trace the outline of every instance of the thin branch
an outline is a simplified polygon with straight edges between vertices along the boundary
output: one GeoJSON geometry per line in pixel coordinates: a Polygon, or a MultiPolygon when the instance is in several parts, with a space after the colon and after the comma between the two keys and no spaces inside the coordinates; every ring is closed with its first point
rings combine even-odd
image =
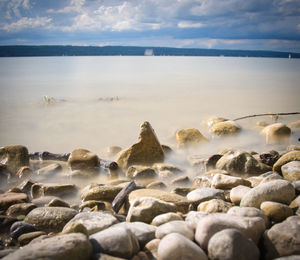
{"type": "Polygon", "coordinates": [[[250,115],[242,117],[237,118],[232,121],[236,121],[248,118],[263,116],[275,116],[279,117],[277,116],[289,115],[293,115],[300,114],[300,112],[288,112],[284,113],[270,113],[258,114],[250,115]]]}

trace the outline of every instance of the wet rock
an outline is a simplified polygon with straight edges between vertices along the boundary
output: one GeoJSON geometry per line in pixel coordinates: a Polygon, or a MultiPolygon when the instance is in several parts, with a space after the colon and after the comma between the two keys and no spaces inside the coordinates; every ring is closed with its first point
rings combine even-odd
{"type": "Polygon", "coordinates": [[[240,202],[245,194],[250,190],[252,189],[246,186],[240,185],[239,186],[232,188],[230,192],[230,199],[233,204],[238,205],[240,204],[240,202]]]}
{"type": "Polygon", "coordinates": [[[90,235],[108,228],[109,227],[119,222],[114,216],[108,213],[102,212],[83,212],[79,213],[68,222],[64,227],[63,231],[69,228],[72,223],[79,223],[84,225],[87,230],[89,235],[90,235]]]}
{"type": "Polygon", "coordinates": [[[47,206],[50,207],[65,207],[69,208],[70,206],[66,201],[56,198],[53,199],[49,202],[47,206]]]}
{"type": "Polygon", "coordinates": [[[160,172],[165,171],[169,171],[173,173],[175,174],[173,175],[176,175],[182,173],[183,171],[182,169],[174,165],[165,163],[156,163],[152,166],[156,171],[160,172]]]}
{"type": "Polygon", "coordinates": [[[293,209],[296,208],[300,207],[300,196],[299,195],[290,203],[289,207],[293,209]]]}
{"type": "Polygon", "coordinates": [[[18,238],[18,243],[22,246],[29,244],[32,240],[40,236],[45,235],[46,235],[46,233],[42,231],[34,231],[36,232],[32,232],[20,235],[18,238]]]}
{"type": "Polygon", "coordinates": [[[85,235],[77,233],[78,234],[67,234],[51,237],[46,239],[42,239],[34,243],[31,243],[14,252],[3,258],[4,260],[9,259],[9,260],[20,259],[34,260],[39,259],[55,259],[59,260],[68,259],[79,260],[90,259],[92,252],[92,248],[90,243],[85,235]]]}
{"type": "Polygon", "coordinates": [[[7,192],[7,193],[0,194],[0,208],[1,210],[5,210],[11,206],[12,205],[19,203],[27,202],[28,198],[26,194],[24,193],[7,192]]]}
{"type": "Polygon", "coordinates": [[[212,170],[216,168],[216,164],[218,160],[223,156],[219,154],[215,154],[211,156],[207,159],[205,166],[206,167],[206,171],[208,171],[212,170]]]}
{"type": "Polygon", "coordinates": [[[104,202],[95,200],[90,200],[83,202],[79,207],[79,208],[81,212],[84,208],[88,208],[93,209],[91,208],[97,207],[98,210],[105,210],[106,206],[104,202]]]}
{"type": "Polygon", "coordinates": [[[83,189],[81,196],[81,197],[84,201],[91,200],[101,200],[108,201],[112,202],[117,195],[122,189],[122,187],[107,185],[101,185],[95,184],[97,185],[89,185],[83,189]]]}
{"type": "Polygon", "coordinates": [[[77,213],[78,212],[74,210],[69,208],[61,207],[42,207],[34,209],[26,216],[26,217],[24,221],[28,223],[33,225],[39,229],[46,232],[60,232],[69,220],[70,221],[77,213]]]}
{"type": "Polygon", "coordinates": [[[248,260],[259,260],[259,254],[260,256],[259,250],[252,240],[245,236],[243,233],[236,229],[225,229],[213,235],[209,241],[208,246],[208,253],[209,259],[214,260],[220,259],[225,260],[239,259],[248,260]]]}
{"type": "Polygon", "coordinates": [[[283,143],[289,141],[291,133],[291,129],[287,126],[282,123],[277,123],[269,125],[262,129],[261,134],[265,139],[266,144],[278,144],[283,143]]]}
{"type": "Polygon", "coordinates": [[[288,206],[284,204],[276,202],[264,201],[266,202],[261,203],[260,207],[263,213],[270,218],[270,220],[279,223],[277,222],[281,222],[290,216],[294,215],[293,214],[293,209],[288,206]]]}
{"type": "Polygon", "coordinates": [[[267,165],[272,166],[274,165],[277,160],[278,160],[280,156],[278,152],[273,150],[272,150],[268,152],[265,152],[259,155],[260,161],[261,162],[267,165]]]}
{"type": "Polygon", "coordinates": [[[67,184],[49,183],[36,183],[31,186],[31,194],[32,198],[36,198],[44,196],[55,196],[62,197],[66,196],[71,195],[77,192],[77,188],[75,185],[71,184],[67,184]]]}
{"type": "Polygon", "coordinates": [[[182,176],[178,177],[172,180],[171,183],[172,185],[179,186],[189,186],[191,182],[189,177],[187,176],[182,176]]]}
{"type": "Polygon", "coordinates": [[[76,149],[74,150],[73,150],[69,157],[68,161],[68,165],[70,166],[72,170],[78,170],[82,169],[84,170],[89,169],[94,170],[92,169],[97,169],[99,166],[99,159],[97,155],[87,150],[83,149],[76,149]]]}
{"type": "Polygon", "coordinates": [[[167,188],[167,185],[163,182],[159,181],[155,181],[150,183],[145,187],[148,189],[155,189],[162,190],[167,188]]]}
{"type": "Polygon", "coordinates": [[[281,223],[276,224],[270,229],[265,232],[264,237],[264,246],[263,251],[265,254],[264,259],[273,259],[277,257],[284,256],[300,254],[300,246],[299,248],[300,240],[300,216],[291,216],[281,223]]]}
{"type": "Polygon", "coordinates": [[[33,174],[33,170],[28,166],[24,166],[20,168],[19,169],[16,174],[17,177],[20,178],[28,178],[33,174]]]}
{"type": "Polygon", "coordinates": [[[183,220],[181,216],[176,213],[172,212],[168,212],[170,213],[165,213],[157,216],[152,220],[151,225],[158,226],[159,226],[168,222],[178,220],[183,220]]]}
{"type": "Polygon", "coordinates": [[[42,207],[47,205],[49,203],[54,199],[59,199],[58,197],[54,196],[42,196],[44,197],[35,198],[37,199],[32,199],[32,201],[31,202],[38,207],[42,207]]]}
{"type": "Polygon", "coordinates": [[[276,162],[273,166],[273,171],[280,173],[281,173],[281,167],[286,164],[292,161],[300,161],[300,151],[291,151],[281,156],[276,162]]]}
{"type": "Polygon", "coordinates": [[[185,196],[184,197],[190,192],[194,189],[190,188],[184,187],[176,187],[170,191],[172,192],[170,193],[176,194],[181,196],[185,196]]]}
{"type": "Polygon", "coordinates": [[[213,124],[211,128],[209,130],[212,135],[219,136],[226,136],[236,134],[240,132],[241,131],[241,127],[233,121],[223,121],[225,122],[221,122],[213,124]]]}
{"type": "Polygon", "coordinates": [[[176,133],[176,140],[178,147],[187,147],[193,145],[195,145],[208,142],[208,139],[202,135],[198,129],[192,128],[190,129],[183,129],[177,132],[176,133]]]}
{"type": "Polygon", "coordinates": [[[13,217],[17,217],[22,215],[25,216],[32,210],[37,206],[32,203],[18,203],[9,207],[6,212],[6,215],[13,217]]]}
{"type": "Polygon", "coordinates": [[[217,174],[213,176],[212,181],[212,187],[218,189],[230,189],[240,185],[247,186],[251,186],[251,183],[243,178],[226,175],[221,174],[217,174]]]}
{"type": "Polygon", "coordinates": [[[133,179],[138,179],[136,180],[143,179],[154,179],[158,176],[157,175],[155,171],[155,170],[150,167],[144,166],[135,165],[129,167],[126,172],[126,177],[133,179]]]}
{"type": "Polygon", "coordinates": [[[226,213],[232,206],[232,204],[223,200],[219,199],[211,199],[213,200],[206,201],[199,204],[197,208],[198,211],[204,211],[202,212],[212,213],[221,212],[226,213]]]}
{"type": "Polygon", "coordinates": [[[283,180],[274,180],[259,185],[253,188],[248,192],[243,197],[240,204],[243,207],[254,207],[259,208],[262,202],[267,201],[280,202],[278,203],[288,204],[294,199],[295,195],[295,190],[293,186],[287,181],[283,180]]]}
{"type": "Polygon", "coordinates": [[[206,126],[210,127],[217,123],[227,121],[228,119],[220,117],[207,117],[209,118],[205,118],[203,121],[203,124],[208,125],[206,126]]]}
{"type": "Polygon", "coordinates": [[[208,215],[208,213],[204,212],[191,211],[186,215],[185,220],[185,222],[191,227],[194,229],[196,229],[198,224],[199,220],[208,215]]]}
{"type": "Polygon", "coordinates": [[[130,230],[123,227],[111,227],[109,228],[94,234],[90,236],[90,240],[93,246],[94,253],[102,252],[113,256],[120,257],[129,258],[138,253],[140,249],[138,240],[134,234],[130,230]]]}
{"type": "Polygon", "coordinates": [[[7,146],[0,148],[0,162],[6,165],[8,171],[12,173],[12,174],[16,174],[19,168],[23,166],[29,166],[29,157],[28,150],[25,146],[17,145],[10,145],[12,146],[7,146]]]}
{"type": "Polygon", "coordinates": [[[157,253],[158,255],[158,259],[163,260],[178,260],[182,259],[189,260],[206,260],[208,259],[206,255],[202,249],[196,244],[182,235],[177,233],[172,233],[168,235],[167,235],[163,238],[159,244],[157,253]]]}
{"type": "Polygon", "coordinates": [[[144,122],[141,126],[138,142],[133,145],[129,148],[121,152],[121,153],[117,161],[118,164],[121,168],[126,169],[132,165],[151,165],[151,164],[164,161],[164,153],[154,131],[151,126],[149,122],[144,122]]]}
{"type": "Polygon", "coordinates": [[[29,179],[30,180],[25,180],[18,185],[18,187],[21,191],[21,192],[25,193],[29,195],[31,190],[31,186],[35,183],[29,179]]]}
{"type": "Polygon", "coordinates": [[[289,181],[292,182],[300,180],[300,161],[292,161],[288,163],[283,165],[281,168],[281,171],[284,178],[289,181]]]}
{"type": "Polygon", "coordinates": [[[11,226],[10,231],[10,237],[13,239],[18,239],[18,237],[24,234],[37,231],[39,230],[34,226],[23,221],[17,221],[11,226]]]}
{"type": "Polygon", "coordinates": [[[70,223],[66,225],[61,233],[62,234],[79,233],[81,233],[87,236],[88,238],[89,234],[87,228],[81,223],[75,222],[71,222],[73,223],[70,223]]]}
{"type": "Polygon", "coordinates": [[[62,166],[58,163],[53,163],[49,165],[38,170],[37,173],[37,174],[42,176],[49,177],[53,176],[58,173],[62,172],[62,166]]]}
{"type": "Polygon", "coordinates": [[[171,221],[167,223],[160,225],[157,229],[155,234],[156,238],[161,239],[167,235],[171,233],[178,233],[191,240],[195,239],[194,238],[194,231],[185,221],[181,220],[174,220],[176,221],[171,221]]]}
{"type": "Polygon", "coordinates": [[[257,244],[261,236],[265,230],[265,224],[263,219],[259,217],[255,217],[251,218],[247,217],[241,217],[233,215],[230,215],[230,219],[228,214],[220,213],[214,213],[208,215],[200,220],[198,223],[195,235],[195,239],[202,249],[207,249],[208,243],[212,236],[216,233],[222,230],[230,228],[234,228],[240,231],[249,238],[251,238],[253,242],[257,244]]]}
{"type": "Polygon", "coordinates": [[[193,189],[202,188],[211,188],[211,179],[212,179],[211,177],[203,176],[196,176],[193,181],[192,186],[193,189]]]}
{"type": "Polygon", "coordinates": [[[225,199],[224,195],[220,190],[212,188],[201,188],[194,190],[187,194],[187,197],[188,201],[189,201],[196,204],[213,199],[225,199]]]}

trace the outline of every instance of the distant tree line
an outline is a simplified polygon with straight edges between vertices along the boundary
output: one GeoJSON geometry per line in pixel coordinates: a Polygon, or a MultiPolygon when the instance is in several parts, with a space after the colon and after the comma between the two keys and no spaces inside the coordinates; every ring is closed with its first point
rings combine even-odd
{"type": "Polygon", "coordinates": [[[120,46],[106,46],[102,47],[90,46],[72,46],[50,45],[35,46],[23,45],[18,45],[14,46],[10,45],[11,46],[0,46],[0,57],[23,57],[46,56],[121,56],[143,56],[148,53],[150,53],[155,56],[217,56],[240,57],[256,57],[279,58],[300,58],[300,53],[270,51],[240,50],[233,50],[211,49],[187,48],[150,47],[120,46]]]}

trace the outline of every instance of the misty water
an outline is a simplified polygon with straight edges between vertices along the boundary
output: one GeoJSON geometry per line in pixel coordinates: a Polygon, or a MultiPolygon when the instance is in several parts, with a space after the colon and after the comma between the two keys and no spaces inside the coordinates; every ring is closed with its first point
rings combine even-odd
{"type": "MultiPolygon", "coordinates": [[[[198,128],[211,142],[188,151],[180,152],[166,160],[177,165],[185,165],[187,155],[203,155],[215,153],[221,149],[230,147],[261,152],[274,148],[265,145],[259,133],[260,128],[255,123],[261,120],[271,123],[275,121],[269,117],[256,118],[237,121],[243,128],[242,133],[235,137],[222,139],[215,139],[210,136],[207,128],[203,123],[204,118],[216,116],[232,119],[246,115],[271,112],[292,112],[300,110],[300,60],[290,59],[239,58],[219,57],[123,57],[44,57],[22,58],[0,58],[0,146],[19,144],[27,146],[30,152],[45,151],[56,153],[66,153],[78,148],[85,148],[97,154],[102,158],[106,158],[106,147],[116,145],[126,148],[135,142],[138,137],[140,124],[145,121],[150,122],[162,144],[166,144],[176,149],[175,134],[177,130],[185,128],[198,128]]],[[[288,123],[299,119],[299,115],[282,117],[280,121],[288,123]]],[[[291,144],[299,145],[299,132],[293,132],[291,144]]]]}

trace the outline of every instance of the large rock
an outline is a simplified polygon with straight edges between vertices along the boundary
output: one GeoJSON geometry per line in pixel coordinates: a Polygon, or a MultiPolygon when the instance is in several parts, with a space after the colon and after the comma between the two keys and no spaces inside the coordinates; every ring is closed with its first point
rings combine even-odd
{"type": "Polygon", "coordinates": [[[240,132],[241,131],[241,127],[233,121],[225,121],[223,122],[214,123],[210,129],[210,133],[213,135],[218,136],[226,136],[236,134],[240,132]]]}
{"type": "Polygon", "coordinates": [[[222,230],[230,228],[234,228],[240,231],[249,238],[251,238],[253,242],[257,244],[262,234],[265,230],[265,223],[263,219],[259,217],[255,217],[251,218],[247,217],[241,217],[233,215],[229,215],[224,213],[214,213],[208,215],[200,220],[198,223],[195,235],[195,239],[200,246],[202,248],[206,250],[208,245],[209,241],[214,234],[222,230]]]}
{"type": "Polygon", "coordinates": [[[213,200],[206,201],[199,204],[197,208],[198,211],[204,211],[202,212],[212,213],[221,212],[226,213],[232,206],[232,204],[223,200],[219,199],[211,199],[213,200]]]}
{"type": "Polygon", "coordinates": [[[300,216],[292,216],[288,218],[283,222],[276,224],[270,229],[265,232],[264,237],[264,245],[265,259],[273,259],[277,257],[282,256],[295,255],[300,254],[300,216]]]}
{"type": "Polygon", "coordinates": [[[300,161],[292,161],[286,164],[281,167],[281,171],[284,178],[289,181],[292,182],[300,180],[300,161]]]}
{"type": "Polygon", "coordinates": [[[61,197],[74,194],[77,192],[77,187],[73,184],[69,184],[49,183],[36,183],[31,186],[31,194],[32,198],[36,198],[44,196],[56,196],[61,197]]]}
{"type": "Polygon", "coordinates": [[[68,221],[72,219],[77,213],[77,211],[73,209],[61,207],[38,207],[40,208],[36,208],[29,212],[24,221],[35,226],[39,229],[46,232],[60,232],[68,221]]]}
{"type": "Polygon", "coordinates": [[[232,188],[230,192],[230,199],[233,204],[238,205],[240,204],[240,202],[245,194],[250,190],[252,189],[246,186],[240,185],[239,186],[232,188]]]}
{"type": "Polygon", "coordinates": [[[118,164],[121,168],[126,169],[132,165],[151,165],[151,164],[164,161],[164,153],[154,131],[151,126],[149,122],[144,122],[141,126],[138,142],[134,144],[129,148],[121,152],[121,153],[117,161],[118,164]]]}
{"type": "Polygon", "coordinates": [[[201,143],[205,142],[204,143],[208,142],[208,139],[203,136],[198,129],[192,128],[190,129],[183,129],[176,132],[176,141],[179,147],[187,147],[191,145],[195,145],[201,143]]]}
{"type": "Polygon", "coordinates": [[[223,155],[218,161],[216,165],[217,168],[220,169],[225,170],[231,173],[246,174],[260,174],[270,170],[270,167],[261,163],[253,157],[250,153],[239,151],[229,151],[223,155]]]}
{"type": "Polygon", "coordinates": [[[7,170],[13,174],[16,174],[19,168],[23,166],[29,166],[29,157],[28,150],[25,146],[17,145],[10,145],[12,146],[7,146],[0,148],[0,162],[6,165],[7,170]]]}
{"type": "Polygon", "coordinates": [[[122,187],[109,185],[102,185],[94,184],[96,185],[91,184],[93,185],[89,185],[82,190],[81,195],[81,199],[85,200],[83,201],[92,200],[102,200],[112,202],[117,195],[122,189],[122,187]]]}
{"type": "Polygon", "coordinates": [[[296,150],[297,151],[292,151],[285,154],[281,156],[273,166],[273,171],[280,173],[281,173],[281,167],[286,164],[292,161],[300,161],[300,151],[296,150]]]}
{"type": "Polygon", "coordinates": [[[284,204],[276,202],[264,201],[260,206],[261,209],[264,214],[269,217],[271,221],[278,222],[276,223],[281,222],[287,218],[293,215],[293,209],[288,206],[284,204]]]}
{"type": "Polygon", "coordinates": [[[63,260],[67,259],[80,260],[87,260],[91,258],[92,252],[92,247],[89,241],[85,235],[77,233],[78,234],[67,234],[51,237],[46,239],[42,239],[34,243],[29,244],[10,254],[3,258],[5,260],[20,260],[24,259],[29,260],[43,259],[52,260],[63,260]]]}
{"type": "Polygon", "coordinates": [[[70,166],[72,170],[78,170],[82,169],[84,170],[89,169],[94,170],[92,169],[97,169],[99,166],[99,159],[97,155],[85,149],[77,149],[73,150],[69,157],[68,161],[68,165],[70,166]]]}
{"type": "Polygon", "coordinates": [[[244,260],[258,260],[260,255],[258,247],[253,243],[253,241],[246,237],[243,233],[236,229],[225,229],[213,235],[209,241],[208,246],[208,253],[209,259],[214,260],[222,259],[223,260],[231,260],[235,259],[244,260]]]}
{"type": "Polygon", "coordinates": [[[113,227],[115,226],[109,228],[91,235],[89,238],[93,246],[94,253],[98,253],[102,252],[113,256],[126,258],[127,259],[131,258],[134,255],[140,250],[139,243],[137,237],[128,229],[124,227],[113,227]]]}
{"type": "Polygon", "coordinates": [[[221,174],[215,174],[212,180],[212,187],[218,189],[230,189],[240,185],[249,186],[251,186],[251,183],[243,178],[237,177],[221,174]]]}
{"type": "Polygon", "coordinates": [[[160,225],[157,229],[155,234],[156,238],[161,239],[165,236],[171,233],[178,233],[182,235],[191,240],[195,239],[194,238],[194,232],[193,228],[188,225],[185,221],[179,220],[175,220],[177,221],[171,221],[162,225],[160,225]]]}
{"type": "Polygon", "coordinates": [[[102,212],[83,212],[79,213],[75,216],[65,225],[63,230],[67,230],[72,223],[80,223],[84,225],[87,230],[89,235],[90,235],[103,230],[113,225],[114,224],[118,223],[118,220],[112,215],[108,213],[102,212]]]}
{"type": "Polygon", "coordinates": [[[188,260],[206,260],[208,259],[204,251],[197,245],[193,242],[182,235],[177,233],[172,233],[168,235],[167,235],[163,238],[159,244],[157,253],[158,255],[158,259],[163,260],[183,260],[181,259],[188,260]]]}
{"type": "Polygon", "coordinates": [[[0,194],[0,208],[1,210],[5,210],[11,206],[12,205],[19,203],[27,202],[28,198],[26,194],[24,193],[6,192],[7,193],[0,194]]]}
{"type": "Polygon", "coordinates": [[[248,192],[243,197],[241,201],[240,206],[245,207],[253,207],[260,208],[261,203],[265,201],[270,201],[279,202],[284,204],[288,204],[294,199],[295,195],[295,190],[292,184],[287,181],[283,180],[275,180],[260,184],[252,189],[248,192]]]}
{"type": "Polygon", "coordinates": [[[261,135],[265,138],[265,142],[268,144],[278,144],[283,143],[289,141],[291,133],[291,129],[287,126],[282,123],[276,123],[267,126],[261,131],[261,135]]]}

